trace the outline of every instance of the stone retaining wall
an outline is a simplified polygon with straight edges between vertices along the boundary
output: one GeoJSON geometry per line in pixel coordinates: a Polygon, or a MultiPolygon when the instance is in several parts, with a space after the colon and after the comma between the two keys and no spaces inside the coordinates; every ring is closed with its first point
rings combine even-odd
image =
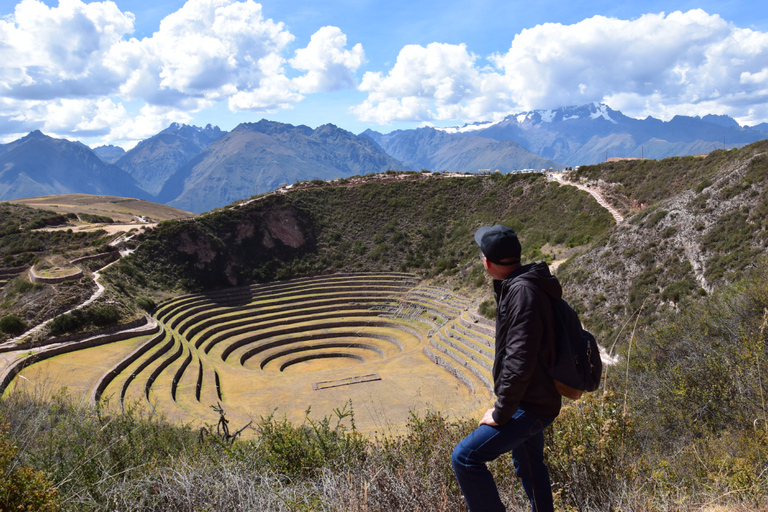
{"type": "MultiPolygon", "coordinates": [[[[260,362],[260,368],[263,370],[267,364],[277,359],[302,352],[315,351],[319,351],[316,353],[327,353],[325,352],[319,352],[329,349],[353,349],[364,350],[374,352],[382,358],[385,357],[384,351],[380,348],[374,345],[356,342],[344,342],[342,343],[331,342],[322,344],[306,345],[302,345],[270,355],[260,362]]],[[[312,360],[313,357],[311,353],[301,360],[312,360]]],[[[281,365],[281,372],[283,367],[281,365]]]]}
{"type": "MultiPolygon", "coordinates": [[[[320,321],[341,318],[339,317],[376,318],[367,310],[351,309],[347,310],[338,306],[328,306],[325,311],[320,311],[321,308],[315,309],[283,312],[278,315],[271,316],[263,321],[254,322],[249,319],[238,322],[234,325],[230,323],[221,323],[210,328],[195,341],[195,347],[199,348],[203,343],[208,342],[207,346],[212,347],[229,338],[257,331],[264,331],[292,323],[289,319],[305,316],[313,321],[320,321]]],[[[298,319],[303,322],[307,320],[298,319]]]]}
{"type": "MultiPolygon", "coordinates": [[[[68,343],[42,349],[22,359],[16,361],[9,366],[0,378],[0,397],[3,394],[6,388],[12,381],[18,373],[26,367],[37,362],[62,354],[124,340],[144,334],[133,331],[123,331],[112,334],[92,337],[80,341],[68,343]]],[[[159,330],[159,324],[154,327],[159,330]]]]}
{"type": "Polygon", "coordinates": [[[27,271],[31,267],[24,266],[20,267],[16,267],[0,268],[0,279],[9,279],[17,276],[27,271]]]}
{"type": "Polygon", "coordinates": [[[29,269],[30,280],[34,283],[47,284],[56,284],[71,280],[80,279],[83,275],[82,269],[78,269],[77,272],[64,276],[54,277],[45,277],[37,275],[33,267],[29,269]]]}
{"type": "Polygon", "coordinates": [[[436,353],[432,351],[426,344],[423,349],[423,352],[428,359],[449,373],[462,383],[469,388],[470,395],[474,390],[474,384],[470,379],[447,361],[436,353]]]}
{"type": "Polygon", "coordinates": [[[486,387],[488,389],[492,391],[493,387],[489,379],[467,359],[462,359],[457,355],[453,354],[449,349],[438,344],[433,337],[430,341],[431,346],[444,354],[465,368],[478,378],[486,387]]]}
{"type": "MultiPolygon", "coordinates": [[[[230,319],[235,320],[253,315],[256,311],[263,315],[271,315],[286,310],[290,311],[299,308],[306,308],[316,304],[320,305],[343,304],[350,303],[350,300],[360,303],[389,302],[397,300],[397,297],[388,292],[372,291],[364,294],[356,293],[361,290],[348,291],[338,289],[321,297],[313,296],[254,303],[227,311],[211,310],[211,305],[203,305],[190,309],[175,318],[172,327],[179,326],[178,330],[181,334],[194,325],[217,316],[226,316],[226,322],[230,319]],[[291,309],[283,308],[291,305],[291,309]],[[179,324],[184,319],[184,323],[179,324]],[[239,316],[242,312],[243,316],[239,316]]],[[[188,339],[196,334],[199,330],[187,335],[188,339]]]]}
{"type": "MultiPolygon", "coordinates": [[[[368,320],[366,321],[342,321],[305,325],[280,329],[266,333],[256,333],[236,341],[228,345],[223,351],[221,357],[223,361],[235,350],[243,346],[260,341],[276,337],[303,333],[319,329],[349,328],[362,327],[377,327],[392,328],[412,333],[417,332],[398,323],[376,320],[368,320]]],[[[207,354],[213,346],[210,342],[203,351],[207,354]]],[[[420,337],[416,334],[416,338],[420,340],[420,337]]]]}
{"type": "MultiPolygon", "coordinates": [[[[151,319],[147,316],[132,321],[118,326],[107,327],[97,330],[58,337],[54,337],[48,338],[39,342],[23,342],[11,347],[0,347],[0,353],[9,351],[26,350],[33,348],[77,340],[114,333],[118,333],[124,331],[138,328],[145,325],[149,325],[151,319]]],[[[155,326],[148,330],[147,334],[151,334],[151,329],[160,329],[155,323],[155,326]]],[[[143,331],[138,333],[133,333],[133,336],[141,335],[143,331]]]]}
{"type": "Polygon", "coordinates": [[[453,324],[451,329],[459,334],[492,350],[495,350],[495,337],[491,337],[482,334],[475,330],[474,326],[472,327],[467,327],[464,322],[460,322],[457,324],[453,324]]]}
{"type": "Polygon", "coordinates": [[[155,353],[144,361],[128,376],[123,384],[121,391],[120,400],[121,408],[124,410],[126,392],[129,385],[139,374],[151,364],[171,349],[176,341],[174,337],[170,336],[169,341],[164,345],[155,353]]]}
{"type": "MultiPolygon", "coordinates": [[[[306,346],[299,344],[309,341],[320,341],[338,338],[354,338],[362,340],[367,338],[372,339],[378,339],[392,343],[402,350],[402,344],[395,338],[377,334],[368,334],[365,336],[358,336],[354,333],[346,332],[338,332],[336,333],[321,333],[309,334],[301,336],[281,339],[267,344],[256,347],[244,353],[240,358],[240,364],[244,365],[246,361],[256,355],[271,349],[279,348],[292,345],[297,345],[293,350],[289,349],[266,357],[260,364],[261,370],[268,363],[278,357],[282,357],[289,354],[306,350],[306,346]]],[[[325,348],[325,346],[331,346],[337,348],[344,346],[352,346],[360,348],[366,348],[375,351],[384,357],[384,352],[379,348],[371,345],[353,342],[343,344],[331,343],[324,345],[317,345],[318,348],[325,348]]]]}
{"type": "Polygon", "coordinates": [[[176,401],[176,395],[177,391],[178,383],[181,378],[192,360],[192,351],[190,350],[187,355],[184,361],[174,375],[171,385],[171,395],[174,402],[176,401]]]}
{"type": "Polygon", "coordinates": [[[102,375],[97,381],[91,392],[90,398],[90,402],[93,407],[101,398],[102,394],[108,385],[124,370],[141,356],[159,343],[165,336],[165,329],[158,323],[158,332],[149,340],[136,349],[122,360],[102,375]]]}
{"type": "Polygon", "coordinates": [[[111,251],[109,252],[101,253],[94,255],[80,257],[70,261],[71,264],[75,264],[80,263],[86,261],[91,261],[101,259],[105,259],[109,257],[113,258],[115,260],[119,258],[119,252],[115,251],[111,251]]]}
{"type": "Polygon", "coordinates": [[[178,341],[178,347],[175,353],[163,360],[150,374],[145,383],[144,392],[145,390],[145,396],[148,402],[150,399],[149,394],[152,386],[155,381],[166,368],[180,357],[183,353],[184,347],[183,343],[174,336],[173,338],[174,342],[178,341]]]}
{"type": "Polygon", "coordinates": [[[462,343],[456,342],[440,333],[438,333],[438,337],[443,343],[464,355],[467,359],[471,360],[480,365],[486,370],[490,372],[492,368],[492,364],[488,360],[488,358],[484,358],[481,353],[477,352],[474,347],[470,347],[462,343]]]}

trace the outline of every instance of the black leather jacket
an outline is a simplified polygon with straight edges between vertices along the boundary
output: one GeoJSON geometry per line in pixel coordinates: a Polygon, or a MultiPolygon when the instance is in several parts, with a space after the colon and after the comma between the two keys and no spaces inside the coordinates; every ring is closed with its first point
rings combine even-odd
{"type": "Polygon", "coordinates": [[[552,276],[545,262],[539,262],[520,267],[504,280],[494,280],[494,288],[497,304],[495,355],[493,368],[494,390],[497,399],[494,407],[493,420],[500,425],[506,423],[519,408],[537,415],[553,417],[560,413],[561,397],[547,371],[555,362],[555,337],[553,323],[552,299],[561,299],[562,289],[556,277],[552,276]]]}

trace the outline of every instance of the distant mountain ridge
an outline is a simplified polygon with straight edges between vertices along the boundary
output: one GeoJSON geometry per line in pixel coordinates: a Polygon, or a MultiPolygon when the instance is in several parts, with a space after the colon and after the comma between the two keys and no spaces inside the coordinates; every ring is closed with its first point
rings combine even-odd
{"type": "Polygon", "coordinates": [[[113,164],[123,156],[125,155],[126,151],[122,147],[111,145],[105,145],[94,148],[93,151],[100,159],[106,163],[113,164]]]}
{"type": "Polygon", "coordinates": [[[244,123],[214,142],[175,172],[167,181],[158,195],[158,201],[187,211],[200,212],[228,204],[236,200],[272,190],[283,184],[315,179],[327,180],[361,174],[381,172],[392,169],[404,169],[403,164],[388,155],[378,146],[370,141],[330,124],[321,126],[314,130],[308,127],[262,120],[257,123],[244,123]]]}
{"type": "Polygon", "coordinates": [[[203,128],[172,123],[169,127],[152,137],[141,142],[114,163],[133,176],[144,190],[155,196],[159,194],[167,180],[181,167],[211,144],[228,133],[210,125],[203,128]]]}
{"type": "Polygon", "coordinates": [[[645,120],[631,118],[601,103],[594,103],[586,105],[567,107],[551,110],[538,110],[514,114],[497,123],[478,123],[461,127],[441,129],[449,133],[484,137],[496,140],[515,140],[528,150],[545,158],[550,158],[571,166],[599,163],[610,157],[642,157],[658,159],[673,156],[707,153],[715,149],[738,147],[768,138],[768,125],[759,125],[755,127],[742,127],[733,119],[728,116],[707,115],[703,117],[677,116],[666,122],[649,116],[645,120]]]}
{"type": "Polygon", "coordinates": [[[742,128],[733,118],[717,114],[700,117],[677,116],[669,121],[630,118],[600,103],[586,105],[518,113],[494,123],[477,123],[460,127],[399,130],[384,134],[371,130],[356,135],[328,123],[315,129],[265,120],[241,124],[228,133],[210,125],[203,128],[175,123],[126,152],[116,146],[103,146],[92,150],[81,143],[51,138],[38,131],[0,147],[0,200],[52,194],[83,193],[129,196],[159,202],[197,213],[298,181],[323,180],[394,170],[473,172],[486,169],[507,172],[525,169],[554,169],[602,162],[611,157],[643,157],[652,159],[708,153],[715,149],[739,147],[768,137],[768,123],[742,128]]]}
{"type": "Polygon", "coordinates": [[[409,169],[447,170],[455,172],[476,172],[481,169],[496,170],[503,172],[525,169],[547,169],[551,167],[561,169],[563,165],[551,159],[543,158],[527,150],[512,140],[496,140],[472,135],[454,134],[432,128],[421,128],[414,130],[398,130],[384,135],[369,129],[359,135],[374,141],[389,154],[403,162],[409,169]]]}
{"type": "Polygon", "coordinates": [[[0,200],[5,200],[57,194],[66,194],[74,192],[98,195],[108,195],[141,199],[151,199],[151,195],[140,188],[138,184],[128,173],[116,166],[104,162],[88,147],[81,143],[52,138],[43,134],[39,131],[33,131],[28,135],[16,141],[0,146],[0,200]]]}

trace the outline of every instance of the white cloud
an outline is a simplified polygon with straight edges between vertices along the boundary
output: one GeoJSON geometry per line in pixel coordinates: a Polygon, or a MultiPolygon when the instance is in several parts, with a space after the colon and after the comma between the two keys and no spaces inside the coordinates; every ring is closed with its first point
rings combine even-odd
{"type": "Polygon", "coordinates": [[[307,47],[296,51],[296,55],[290,62],[293,68],[307,72],[306,74],[293,80],[298,90],[303,93],[327,92],[356,87],[357,83],[354,73],[365,60],[365,55],[361,44],[357,44],[351,50],[346,50],[347,38],[338,27],[327,26],[321,28],[313,35],[307,47]]]}
{"type": "MultiPolygon", "coordinates": [[[[385,123],[396,121],[431,120],[471,118],[478,105],[485,102],[483,82],[486,77],[476,66],[476,56],[468,52],[466,46],[437,43],[431,43],[425,47],[414,45],[405,46],[399,53],[396,64],[386,76],[380,72],[366,72],[358,89],[369,92],[368,98],[353,110],[361,120],[385,123]]],[[[488,96],[494,96],[493,91],[488,91],[488,96]]]]}
{"type": "Polygon", "coordinates": [[[745,118],[752,103],[765,102],[766,88],[764,78],[768,72],[768,34],[736,27],[717,16],[698,9],[683,13],[649,14],[632,21],[596,16],[572,25],[544,24],[523,31],[515,37],[508,52],[488,57],[492,66],[481,67],[477,58],[468,53],[463,45],[433,45],[403,48],[394,67],[386,76],[381,73],[366,73],[359,88],[368,92],[368,99],[353,109],[360,119],[380,122],[449,119],[472,121],[494,118],[521,110],[541,109],[603,101],[629,115],[669,118],[671,113],[700,112],[705,104],[712,111],[745,118]],[[429,61],[442,61],[440,66],[430,66],[429,61]],[[419,108],[408,109],[415,102],[419,108]]]}
{"type": "Polygon", "coordinates": [[[119,83],[119,77],[114,76],[105,65],[106,56],[110,48],[125,35],[133,31],[133,15],[121,13],[113,2],[84,4],[78,0],[61,0],[59,7],[49,8],[37,0],[24,0],[17,5],[13,17],[0,20],[0,86],[3,96],[20,99],[39,100],[68,97],[91,96],[107,93],[119,83]]]}
{"type": "MultiPolygon", "coordinates": [[[[141,99],[152,105],[169,106],[191,110],[208,107],[214,102],[242,93],[259,97],[259,104],[251,105],[247,102],[240,102],[240,108],[276,109],[287,100],[282,92],[276,93],[271,85],[285,76],[284,60],[281,55],[294,38],[281,24],[262,17],[261,6],[250,0],[239,2],[231,0],[190,0],[181,9],[162,20],[159,30],[152,37],[140,40],[132,39],[115,46],[111,55],[116,63],[117,72],[122,67],[128,76],[120,91],[125,97],[141,99]]],[[[288,101],[298,101],[300,97],[293,95],[288,101]]]]}
{"type": "Polygon", "coordinates": [[[0,21],[0,128],[12,126],[20,130],[42,129],[54,134],[105,133],[107,138],[144,137],[156,134],[159,121],[189,119],[189,113],[211,107],[219,101],[227,101],[231,110],[273,111],[290,107],[309,93],[356,87],[354,73],[365,59],[361,44],[346,50],[346,37],[337,27],[323,27],[313,36],[307,48],[297,50],[290,62],[284,58],[295,38],[281,23],[263,17],[261,5],[251,0],[188,0],[181,9],[164,18],[153,36],[140,39],[129,37],[134,29],[134,14],[121,12],[112,1],[85,3],[81,0],[59,0],[59,7],[48,7],[40,0],[22,0],[11,14],[0,21]],[[146,107],[137,119],[130,121],[122,102],[138,101],[146,107]],[[303,76],[291,78],[291,66],[303,76]]]}
{"type": "Polygon", "coordinates": [[[141,140],[158,133],[169,126],[172,122],[183,123],[187,123],[191,120],[191,116],[186,112],[167,107],[146,105],[140,109],[139,115],[126,118],[124,121],[114,127],[104,139],[107,142],[118,142],[125,147],[131,147],[141,140]]]}

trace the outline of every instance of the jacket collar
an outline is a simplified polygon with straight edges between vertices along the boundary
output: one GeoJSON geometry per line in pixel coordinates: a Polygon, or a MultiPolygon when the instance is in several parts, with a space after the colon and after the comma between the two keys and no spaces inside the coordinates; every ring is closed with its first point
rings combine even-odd
{"type": "Polygon", "coordinates": [[[494,298],[498,306],[501,297],[501,293],[504,286],[507,286],[513,282],[516,278],[525,273],[529,271],[533,265],[532,263],[519,267],[503,280],[494,279],[493,282],[494,294],[494,298]]]}

